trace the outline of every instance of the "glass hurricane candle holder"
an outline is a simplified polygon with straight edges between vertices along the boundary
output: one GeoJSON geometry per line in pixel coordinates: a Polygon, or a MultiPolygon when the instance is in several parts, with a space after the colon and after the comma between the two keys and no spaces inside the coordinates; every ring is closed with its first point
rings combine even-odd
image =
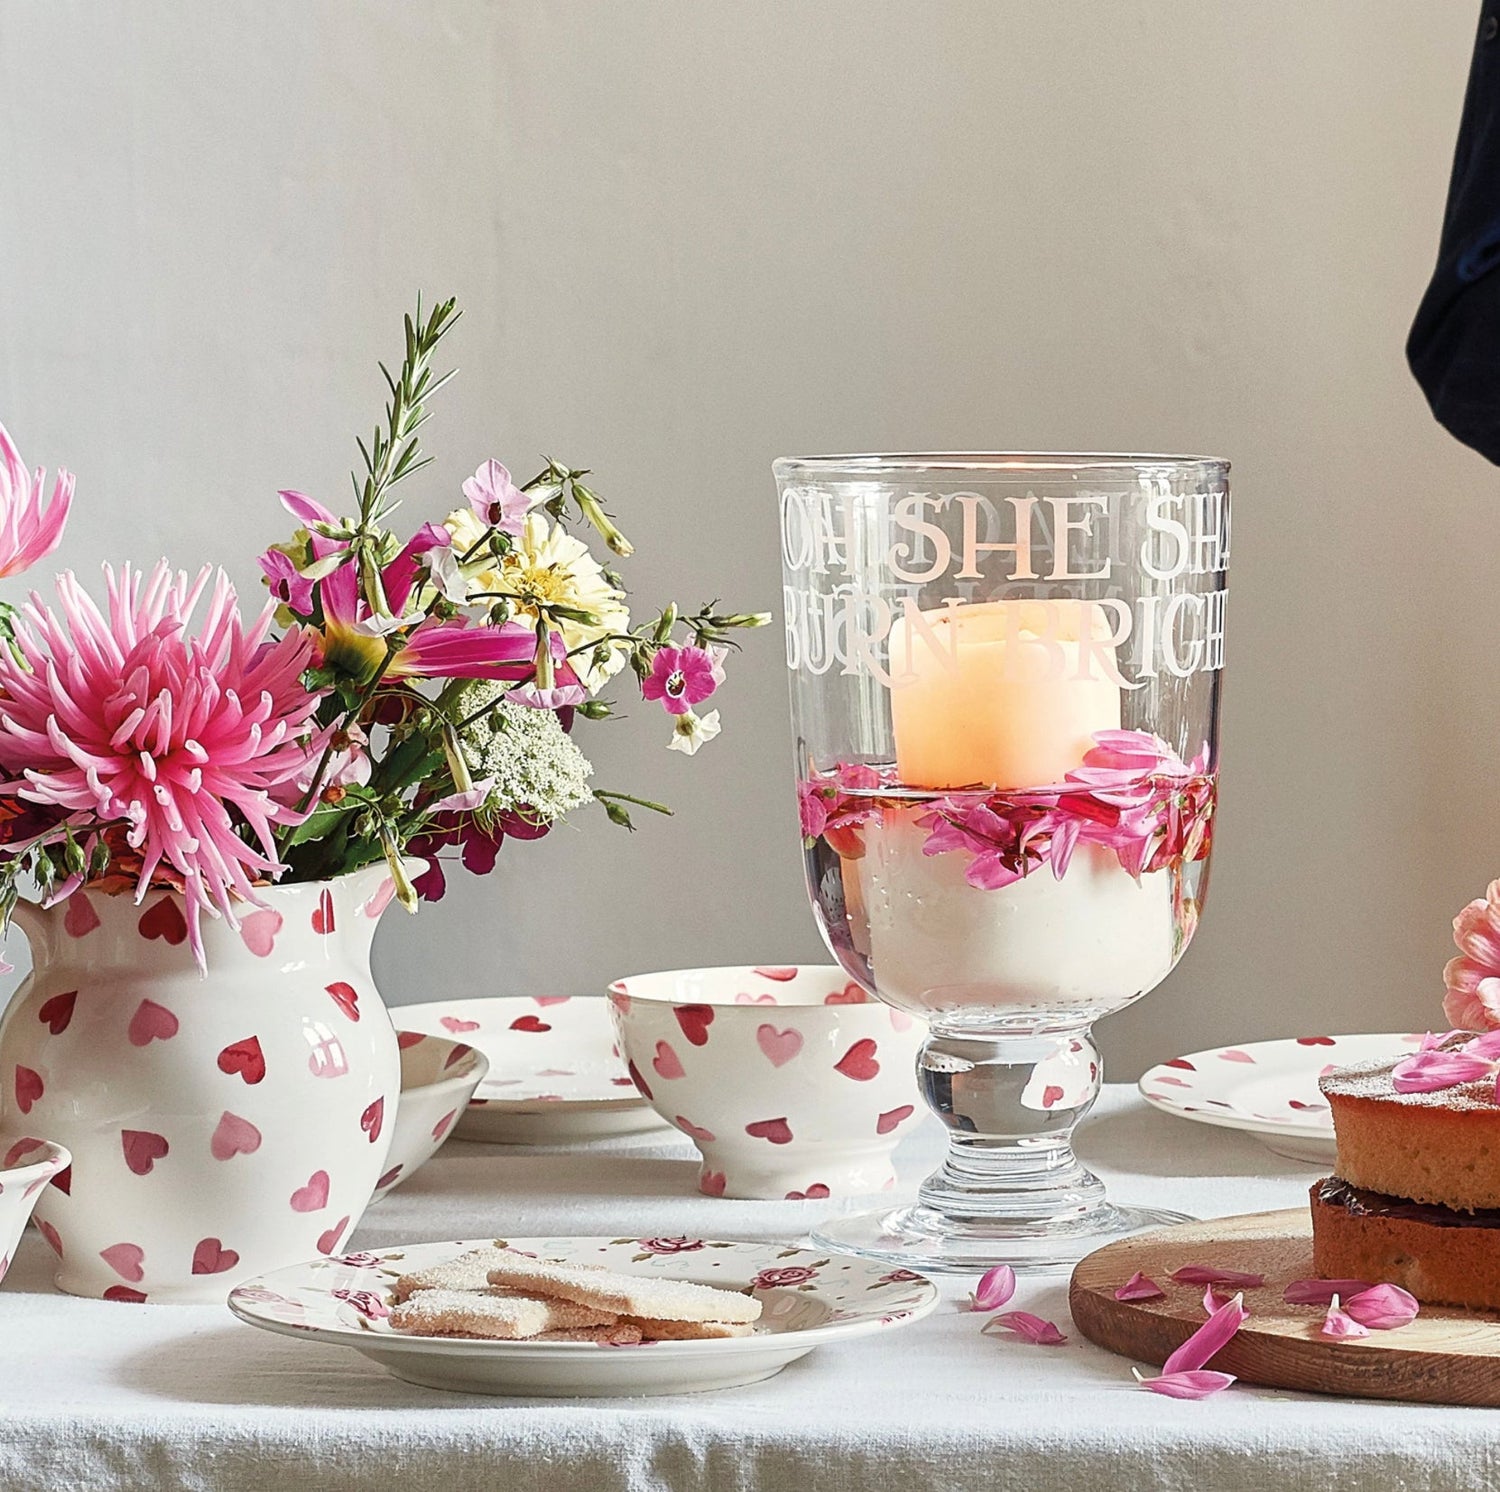
{"type": "Polygon", "coordinates": [[[927,1018],[931,1032],[917,1063],[922,1093],[950,1131],[949,1155],[910,1207],[832,1220],[818,1232],[823,1243],[935,1271],[1066,1264],[1110,1235],[1181,1218],[1113,1203],[1072,1151],[1071,1132],[1096,1099],[1103,1076],[1091,1024],[1141,998],[1169,974],[1194,934],[1206,889],[1216,789],[1229,531],[1228,463],[1204,457],[1010,454],[847,455],[777,461],[785,579],[786,636],[808,888],[823,937],[845,970],[884,1002],[927,1018]]]}

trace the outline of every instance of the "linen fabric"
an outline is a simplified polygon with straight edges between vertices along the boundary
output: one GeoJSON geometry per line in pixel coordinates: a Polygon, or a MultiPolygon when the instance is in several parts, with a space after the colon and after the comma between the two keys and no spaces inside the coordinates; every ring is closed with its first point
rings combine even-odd
{"type": "MultiPolygon", "coordinates": [[[[852,1492],[856,1489],[1020,1489],[1317,1492],[1332,1488],[1488,1489],[1500,1483],[1500,1411],[1329,1399],[1237,1385],[1207,1402],[1176,1402],[1135,1389],[1128,1362],[1082,1341],[1068,1320],[1065,1276],[1022,1279],[1011,1305],[1056,1320],[1071,1340],[1056,1348],[979,1334],[983,1318],[961,1309],[973,1280],[947,1280],[939,1313],[905,1329],[817,1351],[759,1386],[699,1395],[607,1400],[488,1399],[409,1386],[352,1351],[264,1333],[211,1306],[138,1306],[71,1299],[51,1291],[50,1253],[31,1234],[0,1295],[0,1487],[206,1488],[227,1491],[444,1488],[444,1492],[678,1492],[852,1492]]],[[[680,1136],[646,1136],[598,1146],[543,1150],[451,1143],[413,1179],[371,1210],[351,1246],[376,1248],[412,1241],[567,1233],[796,1238],[838,1202],[760,1203],[704,1198],[693,1191],[697,1168],[680,1136]]],[[[1302,1205],[1315,1170],[1277,1158],[1247,1135],[1201,1127],[1151,1111],[1127,1086],[1109,1086],[1078,1147],[1123,1198],[1208,1215],[1302,1205]]],[[[905,1191],[940,1157],[942,1133],[931,1119],[898,1152],[905,1191]]]]}

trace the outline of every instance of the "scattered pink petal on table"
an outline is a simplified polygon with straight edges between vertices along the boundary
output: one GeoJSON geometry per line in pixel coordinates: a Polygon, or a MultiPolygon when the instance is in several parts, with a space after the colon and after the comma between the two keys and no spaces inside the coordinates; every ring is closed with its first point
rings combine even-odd
{"type": "Polygon", "coordinates": [[[1355,1338],[1368,1336],[1369,1328],[1349,1316],[1340,1306],[1340,1297],[1336,1293],[1332,1298],[1326,1316],[1320,1328],[1321,1335],[1332,1338],[1355,1338]]]}
{"type": "Polygon", "coordinates": [[[1285,1287],[1283,1298],[1286,1304],[1328,1305],[1336,1294],[1346,1299],[1371,1288],[1370,1282],[1348,1279],[1324,1279],[1310,1278],[1292,1281],[1285,1287]]]}
{"type": "Polygon", "coordinates": [[[1169,1376],[1175,1373],[1195,1371],[1205,1367],[1215,1354],[1232,1339],[1246,1318],[1242,1296],[1237,1295],[1220,1308],[1168,1357],[1163,1367],[1163,1374],[1169,1376]]]}
{"type": "Polygon", "coordinates": [[[1009,1302],[1016,1290],[1016,1278],[1013,1268],[1007,1265],[999,1265],[986,1272],[981,1278],[971,1296],[971,1309],[980,1312],[995,1312],[1009,1302]]]}
{"type": "Polygon", "coordinates": [[[1415,1297],[1400,1287],[1389,1284],[1378,1284],[1345,1300],[1342,1309],[1361,1325],[1378,1330],[1394,1329],[1407,1325],[1417,1317],[1420,1307],[1415,1297]]]}
{"type": "Polygon", "coordinates": [[[1114,1291],[1114,1299],[1121,1301],[1128,1301],[1163,1298],[1165,1293],[1155,1281],[1138,1271],[1125,1283],[1114,1291]]]}
{"type": "Polygon", "coordinates": [[[1060,1345],[1069,1340],[1053,1322],[1041,1318],[1031,1313],[1017,1310],[994,1316],[981,1328],[982,1334],[996,1334],[995,1329],[1017,1335],[1036,1345],[1060,1345]]]}
{"type": "Polygon", "coordinates": [[[1206,1286],[1203,1298],[1203,1307],[1206,1314],[1211,1315],[1229,1302],[1232,1297],[1220,1287],[1211,1284],[1206,1286]]]}
{"type": "Polygon", "coordinates": [[[1188,1400],[1200,1400],[1226,1389],[1236,1381],[1234,1375],[1210,1370],[1183,1371],[1147,1378],[1133,1369],[1138,1385],[1146,1390],[1172,1398],[1188,1400]]]}
{"type": "Polygon", "coordinates": [[[1203,1265],[1187,1265],[1173,1272],[1169,1277],[1176,1283],[1196,1285],[1224,1285],[1238,1290],[1256,1288],[1264,1285],[1265,1279],[1263,1274],[1221,1269],[1203,1265]]]}

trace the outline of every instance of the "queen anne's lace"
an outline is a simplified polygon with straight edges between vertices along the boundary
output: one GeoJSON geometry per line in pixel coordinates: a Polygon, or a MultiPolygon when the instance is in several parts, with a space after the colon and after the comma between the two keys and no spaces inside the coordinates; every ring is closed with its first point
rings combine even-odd
{"type": "Polygon", "coordinates": [[[497,812],[529,810],[533,816],[550,823],[592,799],[588,784],[593,768],[563,728],[554,712],[505,702],[505,686],[481,679],[467,684],[459,691],[454,705],[460,719],[476,716],[461,732],[461,750],[475,778],[494,779],[486,807],[497,812]]]}

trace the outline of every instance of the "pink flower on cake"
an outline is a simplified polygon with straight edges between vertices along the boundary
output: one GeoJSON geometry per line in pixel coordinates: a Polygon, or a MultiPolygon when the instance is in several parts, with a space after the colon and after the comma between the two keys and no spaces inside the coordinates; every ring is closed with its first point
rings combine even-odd
{"type": "Polygon", "coordinates": [[[59,469],[49,505],[43,506],[45,471],[41,467],[30,473],[4,426],[0,424],[0,577],[20,573],[57,548],[66,525],[76,480],[68,471],[59,469]]]}
{"type": "Polygon", "coordinates": [[[1475,1031],[1500,1030],[1500,881],[1490,883],[1485,898],[1471,901],[1453,921],[1454,939],[1461,955],[1449,962],[1444,971],[1446,990],[1444,1013],[1455,1027],[1475,1031]]]}
{"type": "Polygon", "coordinates": [[[721,648],[706,649],[692,645],[662,647],[655,654],[650,671],[641,682],[642,696],[649,701],[660,701],[670,714],[683,715],[711,696],[724,681],[725,676],[722,662],[726,651],[721,648]]]}
{"type": "Polygon", "coordinates": [[[162,563],[150,574],[105,568],[109,600],[106,614],[67,572],[57,582],[60,616],[34,596],[18,615],[14,651],[0,648],[0,796],[42,806],[90,828],[123,825],[127,845],[139,855],[138,900],[160,875],[184,890],[191,946],[202,963],[200,915],[205,908],[237,925],[236,908],[257,901],[253,882],[279,872],[272,825],[296,822],[297,812],[274,799],[275,790],[305,770],[310,756],[323,748],[313,715],[319,698],[301,683],[315,653],[310,635],[297,629],[269,643],[270,607],[248,631],[242,624],[234,587],[219,571],[198,636],[187,633],[193,612],[215,573],[206,567],[193,582],[162,563]]]}

